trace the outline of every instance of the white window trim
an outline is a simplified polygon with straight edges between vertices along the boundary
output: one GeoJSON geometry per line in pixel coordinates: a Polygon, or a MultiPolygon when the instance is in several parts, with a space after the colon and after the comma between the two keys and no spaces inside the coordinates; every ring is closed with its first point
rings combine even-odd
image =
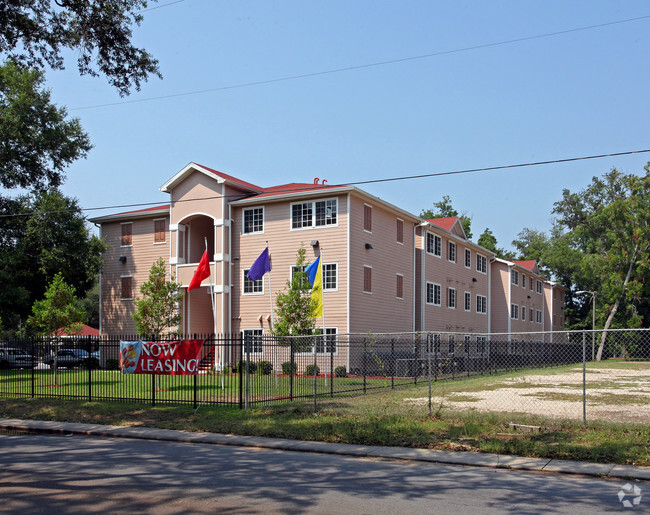
{"type": "Polygon", "coordinates": [[[369,204],[365,203],[364,204],[364,212],[363,225],[363,229],[365,233],[372,234],[372,229],[369,231],[370,230],[365,229],[365,207],[369,207],[370,209],[370,222],[371,228],[372,228],[373,222],[373,215],[372,217],[373,206],[369,204]]]}
{"type": "Polygon", "coordinates": [[[324,267],[328,265],[335,265],[336,267],[336,287],[334,288],[326,288],[325,285],[325,277],[324,270],[321,270],[323,282],[323,292],[336,292],[338,291],[339,279],[339,266],[338,262],[325,262],[320,266],[324,267]]]}
{"type": "Polygon", "coordinates": [[[457,259],[457,246],[455,242],[448,240],[447,244],[448,256],[448,261],[454,263],[456,263],[457,259]],[[451,253],[450,251],[453,246],[454,252],[453,250],[454,258],[452,261],[451,257],[451,253]]]}
{"type": "Polygon", "coordinates": [[[264,295],[265,286],[265,282],[263,277],[259,280],[262,281],[262,291],[260,292],[245,292],[244,290],[247,272],[250,270],[250,266],[249,268],[242,269],[241,290],[242,297],[243,296],[257,296],[264,295]]]}
{"type": "Polygon", "coordinates": [[[456,289],[452,287],[448,287],[447,296],[447,308],[452,309],[456,309],[457,303],[456,293],[456,289]],[[454,305],[452,306],[448,305],[450,304],[450,292],[453,291],[454,293],[453,297],[454,299],[454,305]]]}
{"type": "Polygon", "coordinates": [[[397,272],[396,276],[402,277],[402,296],[400,297],[396,295],[396,298],[400,300],[404,300],[404,274],[398,273],[397,272]]]}
{"type": "MultiPolygon", "coordinates": [[[[405,239],[405,235],[404,226],[405,228],[404,220],[400,218],[397,218],[395,219],[402,222],[402,239],[404,240],[405,239]]],[[[396,236],[396,243],[402,245],[406,244],[405,243],[404,241],[401,242],[398,240],[397,239],[397,234],[396,236]]]]}
{"type": "MultiPolygon", "coordinates": [[[[334,353],[326,352],[328,351],[321,352],[317,352],[317,356],[339,356],[339,344],[338,337],[340,334],[338,331],[338,326],[326,326],[324,329],[325,331],[330,330],[335,330],[336,342],[336,349],[334,353]]],[[[310,345],[310,350],[303,352],[296,352],[296,356],[314,356],[314,346],[310,345]]],[[[329,362],[327,365],[323,365],[319,364],[320,373],[326,372],[325,367],[329,368],[329,362]]],[[[315,329],[323,329],[323,327],[318,327],[315,329]]],[[[328,373],[334,373],[331,371],[327,370],[328,373]]]]}
{"type": "Polygon", "coordinates": [[[258,207],[243,208],[242,211],[242,219],[241,217],[242,222],[241,235],[246,236],[257,234],[264,234],[266,225],[265,220],[265,206],[256,206],[258,207]],[[262,209],[262,230],[260,231],[244,232],[245,222],[245,212],[254,210],[257,209],[262,209]]]}
{"type": "Polygon", "coordinates": [[[511,319],[515,320],[519,320],[519,305],[514,303],[511,303],[511,307],[510,314],[511,319]],[[517,309],[512,309],[515,308],[517,309]],[[512,315],[514,314],[515,316],[512,315]]]}
{"type": "Polygon", "coordinates": [[[482,274],[487,275],[487,257],[479,253],[476,253],[476,260],[477,258],[476,265],[476,270],[477,272],[482,274]],[[479,269],[478,264],[478,262],[479,256],[485,264],[485,271],[479,269]]]}
{"type": "Polygon", "coordinates": [[[485,306],[485,311],[481,311],[477,310],[476,312],[482,315],[486,315],[487,313],[487,296],[479,294],[477,294],[476,297],[477,299],[480,298],[484,300],[481,303],[482,307],[485,306]]]}
{"type": "Polygon", "coordinates": [[[472,299],[471,292],[465,291],[464,294],[464,307],[466,312],[471,312],[472,303],[472,299]],[[469,310],[467,307],[467,300],[469,297],[469,310]]]}
{"type": "MultiPolygon", "coordinates": [[[[169,231],[164,231],[165,235],[165,241],[161,242],[153,242],[153,245],[164,245],[168,244],[167,235],[169,231]]],[[[154,229],[154,241],[155,239],[155,223],[158,221],[166,221],[169,219],[167,218],[155,218],[157,219],[153,219],[154,229]]]]}
{"type": "Polygon", "coordinates": [[[340,218],[339,213],[339,204],[338,197],[331,197],[327,198],[321,198],[313,200],[301,201],[290,203],[289,208],[289,221],[290,231],[301,231],[319,229],[324,229],[338,227],[340,218]],[[316,223],[316,208],[315,204],[318,202],[326,202],[331,200],[336,201],[336,224],[328,224],[317,226],[316,223]],[[312,206],[312,225],[306,227],[294,228],[293,225],[293,205],[302,204],[306,204],[311,202],[312,206]]]}
{"type": "Polygon", "coordinates": [[[426,253],[437,258],[442,259],[442,250],[443,238],[438,235],[434,233],[427,231],[425,238],[425,249],[426,253]],[[433,252],[429,252],[428,247],[428,237],[430,234],[433,238],[433,252]],[[436,244],[436,239],[440,239],[440,254],[435,254],[436,244]]]}
{"type": "MultiPolygon", "coordinates": [[[[245,343],[244,346],[244,354],[242,359],[245,359],[246,355],[249,354],[252,356],[263,356],[264,354],[264,343],[262,340],[262,350],[258,352],[251,351],[250,353],[247,353],[245,347],[245,343]]],[[[242,333],[246,333],[246,331],[260,331],[261,329],[262,333],[261,336],[263,337],[265,333],[263,328],[258,327],[256,328],[242,328],[242,333]]],[[[243,335],[245,339],[245,334],[243,334],[243,335]]],[[[260,335],[255,335],[258,336],[260,335]]]]}
{"type": "Polygon", "coordinates": [[[442,292],[440,284],[427,281],[426,284],[425,301],[427,305],[436,306],[441,306],[442,297],[441,292],[442,292]],[[428,299],[428,285],[431,285],[433,288],[433,302],[429,302],[428,299]],[[435,300],[435,286],[438,286],[440,289],[440,302],[436,303],[435,300]]]}
{"type": "Polygon", "coordinates": [[[471,271],[472,259],[472,254],[471,249],[464,248],[465,254],[465,268],[470,269],[471,271]],[[469,267],[467,264],[467,257],[469,254],[469,267]]]}
{"type": "MultiPolygon", "coordinates": [[[[120,240],[121,242],[122,234],[122,226],[127,225],[131,225],[131,238],[132,242],[133,242],[133,222],[124,222],[120,224],[120,240]]],[[[133,243],[129,244],[130,245],[120,245],[120,248],[125,248],[132,247],[133,243]]]]}
{"type": "Polygon", "coordinates": [[[368,268],[371,270],[371,289],[372,287],[372,268],[374,268],[370,265],[363,265],[364,270],[364,274],[362,277],[362,293],[369,295],[372,295],[373,291],[366,291],[365,288],[365,269],[368,268]]]}
{"type": "Polygon", "coordinates": [[[519,272],[516,270],[511,269],[510,272],[511,284],[517,286],[519,285],[519,272]]]}

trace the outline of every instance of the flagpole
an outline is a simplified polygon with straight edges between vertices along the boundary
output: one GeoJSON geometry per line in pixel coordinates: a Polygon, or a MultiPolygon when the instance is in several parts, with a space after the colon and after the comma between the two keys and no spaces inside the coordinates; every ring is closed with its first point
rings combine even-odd
{"type": "MultiPolygon", "coordinates": [[[[270,326],[271,334],[273,333],[274,323],[274,317],[273,300],[271,280],[271,272],[269,271],[268,275],[269,285],[271,317],[271,322],[270,326]]],[[[278,375],[277,364],[278,360],[277,355],[277,346],[274,340],[274,366],[273,366],[275,378],[276,388],[278,387],[278,375]]],[[[268,241],[266,241],[267,255],[269,247],[268,241]]],[[[270,255],[269,258],[270,261],[270,255]]]]}
{"type": "MultiPolygon", "coordinates": [[[[214,283],[214,275],[216,275],[216,268],[213,275],[212,271],[211,269],[210,278],[209,287],[209,291],[211,299],[211,303],[213,318],[213,332],[215,355],[215,367],[217,364],[217,358],[216,354],[217,350],[217,331],[216,308],[215,290],[214,283]]],[[[221,375],[222,389],[224,388],[223,379],[223,374],[221,374],[222,367],[222,363],[221,350],[219,350],[219,369],[221,375]]],[[[205,249],[207,253],[208,247],[207,237],[204,237],[205,249]]],[[[209,259],[209,263],[213,260],[209,259]]],[[[210,269],[212,268],[210,264],[210,269]]]]}
{"type": "Polygon", "coordinates": [[[323,269],[324,265],[323,256],[323,249],[324,248],[320,247],[320,256],[321,278],[321,297],[322,315],[323,337],[323,349],[325,357],[325,367],[324,365],[325,373],[325,386],[327,386],[327,364],[328,360],[326,358],[327,353],[326,351],[327,347],[326,342],[325,314],[324,305],[324,293],[325,279],[323,276],[323,269]]]}

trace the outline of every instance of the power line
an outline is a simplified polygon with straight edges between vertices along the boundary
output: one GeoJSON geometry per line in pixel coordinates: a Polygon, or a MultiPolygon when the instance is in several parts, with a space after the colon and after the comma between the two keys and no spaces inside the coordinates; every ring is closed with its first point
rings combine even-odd
{"type": "Polygon", "coordinates": [[[139,12],[146,12],[155,10],[170,6],[176,4],[186,1],[184,0],[176,0],[174,1],[149,8],[138,11],[139,12]]]}
{"type": "Polygon", "coordinates": [[[631,18],[587,26],[518,38],[449,50],[383,61],[302,74],[237,84],[187,92],[137,99],[72,108],[67,109],[71,111],[75,111],[160,100],[207,93],[276,83],[326,75],[346,72],[430,58],[446,55],[511,44],[572,33],[625,23],[648,19],[650,15],[631,18]]]}
{"type": "MultiPolygon", "coordinates": [[[[643,149],[623,152],[584,156],[533,162],[504,165],[440,172],[432,172],[423,174],[392,177],[328,185],[329,188],[408,180],[482,172],[487,172],[520,168],[573,162],[646,153],[650,153],[650,149],[643,149]]],[[[78,210],[84,212],[112,209],[141,208],[155,206],[161,206],[169,203],[169,201],[154,202],[104,206],[100,207],[82,208],[78,210]]],[[[245,194],[232,194],[220,196],[213,196],[174,201],[175,203],[200,201],[221,198],[246,198],[245,194]]],[[[54,211],[7,214],[0,214],[0,218],[27,216],[35,214],[49,214],[69,212],[74,210],[60,210],[54,211]]],[[[289,188],[281,190],[273,190],[273,194],[282,193],[293,193],[314,190],[310,184],[309,187],[297,188],[289,188]]]]}

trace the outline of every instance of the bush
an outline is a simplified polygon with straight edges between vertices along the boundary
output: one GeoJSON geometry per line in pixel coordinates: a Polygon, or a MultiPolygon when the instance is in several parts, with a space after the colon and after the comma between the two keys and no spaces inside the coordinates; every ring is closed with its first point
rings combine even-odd
{"type": "Polygon", "coordinates": [[[119,360],[110,358],[106,360],[106,369],[109,370],[118,370],[119,368],[119,360]]]}
{"type": "MultiPolygon", "coordinates": [[[[237,368],[237,372],[240,372],[244,374],[246,373],[247,363],[246,359],[238,362],[237,368]]],[[[253,361],[249,362],[249,373],[253,375],[256,371],[257,365],[257,363],[253,361]]]]}
{"type": "Polygon", "coordinates": [[[295,362],[285,362],[281,364],[282,372],[285,375],[291,375],[291,374],[295,375],[297,372],[297,366],[295,362]]]}
{"type": "Polygon", "coordinates": [[[270,375],[273,371],[273,364],[269,361],[261,361],[257,363],[257,373],[261,375],[270,375]]]}
{"type": "Polygon", "coordinates": [[[305,372],[305,376],[311,376],[318,375],[320,372],[318,365],[311,364],[306,367],[305,372]]]}
{"type": "Polygon", "coordinates": [[[334,373],[335,377],[347,377],[346,367],[344,366],[338,366],[337,368],[336,366],[334,373]]]}

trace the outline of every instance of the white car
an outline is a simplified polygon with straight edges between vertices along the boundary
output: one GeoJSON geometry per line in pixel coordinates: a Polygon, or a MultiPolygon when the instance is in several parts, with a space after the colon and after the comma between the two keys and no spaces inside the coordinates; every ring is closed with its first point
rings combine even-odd
{"type": "Polygon", "coordinates": [[[36,364],[36,359],[31,355],[22,349],[10,347],[0,347],[0,369],[17,368],[33,368],[36,364]]]}

